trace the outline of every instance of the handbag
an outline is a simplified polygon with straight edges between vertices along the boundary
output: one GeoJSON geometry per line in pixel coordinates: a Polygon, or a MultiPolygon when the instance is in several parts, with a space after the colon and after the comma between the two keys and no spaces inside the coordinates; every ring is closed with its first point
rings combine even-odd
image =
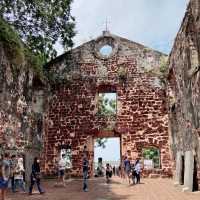
{"type": "Polygon", "coordinates": [[[41,174],[39,173],[40,172],[36,173],[36,179],[40,179],[41,178],[41,174]]]}

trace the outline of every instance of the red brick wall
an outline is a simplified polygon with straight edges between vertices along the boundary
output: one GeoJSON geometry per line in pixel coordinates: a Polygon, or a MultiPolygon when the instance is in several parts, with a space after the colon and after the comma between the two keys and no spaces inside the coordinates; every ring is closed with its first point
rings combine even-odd
{"type": "MultiPolygon", "coordinates": [[[[62,84],[55,89],[49,104],[49,108],[47,114],[47,120],[45,137],[45,164],[45,169],[46,173],[52,173],[55,169],[55,164],[54,160],[58,150],[58,146],[64,143],[71,143],[73,152],[73,171],[74,175],[81,175],[81,162],[84,145],[90,146],[89,150],[90,154],[90,160],[91,166],[93,161],[93,145],[91,141],[96,137],[100,137],[101,130],[107,126],[108,120],[97,115],[98,106],[97,97],[98,92],[110,92],[115,91],[117,94],[117,115],[115,127],[111,131],[111,136],[121,136],[122,148],[122,155],[128,155],[134,160],[138,157],[142,157],[142,148],[154,146],[160,148],[161,162],[161,174],[171,175],[171,169],[168,139],[168,121],[165,98],[166,98],[164,89],[153,84],[157,76],[139,70],[138,60],[132,56],[117,55],[107,60],[101,60],[101,65],[107,67],[106,77],[102,78],[97,75],[99,64],[97,59],[81,60],[78,64],[79,71],[81,77],[72,78],[70,82],[66,85],[62,84]],[[122,63],[128,72],[128,76],[126,82],[120,81],[118,71],[122,63]]],[[[62,65],[62,61],[53,66],[57,69],[62,65]]]]}

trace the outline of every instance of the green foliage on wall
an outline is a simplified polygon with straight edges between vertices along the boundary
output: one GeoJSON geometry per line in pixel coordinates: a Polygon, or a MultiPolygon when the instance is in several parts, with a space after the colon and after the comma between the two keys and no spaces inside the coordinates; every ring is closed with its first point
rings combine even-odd
{"type": "Polygon", "coordinates": [[[99,147],[106,148],[106,146],[107,138],[97,138],[96,141],[97,146],[95,147],[99,147]]]}
{"type": "Polygon", "coordinates": [[[98,103],[99,111],[98,109],[98,114],[105,116],[115,116],[116,114],[116,108],[117,104],[116,99],[112,98],[107,98],[109,97],[105,94],[107,93],[102,93],[100,94],[99,95],[98,103]]]}
{"type": "Polygon", "coordinates": [[[160,59],[160,72],[164,74],[166,74],[168,69],[168,57],[166,56],[161,56],[160,59]]]}
{"type": "Polygon", "coordinates": [[[5,51],[6,55],[9,59],[9,60],[13,67],[13,72],[15,77],[16,75],[16,71],[20,69],[24,66],[28,67],[32,69],[36,76],[42,80],[44,79],[43,68],[43,59],[38,56],[33,54],[22,42],[19,36],[13,28],[6,22],[1,18],[0,19],[0,43],[2,44],[5,51]]]}
{"type": "Polygon", "coordinates": [[[29,47],[31,51],[36,53],[37,55],[41,55],[45,61],[45,63],[49,60],[56,57],[57,51],[55,44],[59,42],[60,44],[65,50],[72,47],[73,43],[72,39],[75,34],[75,18],[71,14],[71,5],[74,0],[61,0],[63,1],[51,0],[52,1],[44,0],[0,0],[0,17],[9,23],[16,30],[20,37],[29,47]]]}
{"type": "Polygon", "coordinates": [[[154,166],[154,168],[159,168],[160,166],[160,158],[159,149],[155,148],[151,147],[153,148],[149,148],[143,149],[143,158],[146,159],[153,160],[154,166]]]}
{"type": "Polygon", "coordinates": [[[7,55],[13,64],[18,65],[24,62],[24,55],[23,50],[24,52],[23,46],[19,37],[17,33],[1,18],[0,19],[0,42],[2,42],[3,46],[6,51],[7,55]]]}

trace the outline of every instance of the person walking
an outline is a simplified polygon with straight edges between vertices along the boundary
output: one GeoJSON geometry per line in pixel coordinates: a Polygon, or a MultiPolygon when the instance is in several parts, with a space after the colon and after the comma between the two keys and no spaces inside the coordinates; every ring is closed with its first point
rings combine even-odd
{"type": "Polygon", "coordinates": [[[10,174],[11,183],[11,187],[13,194],[15,191],[15,183],[14,174],[17,162],[16,157],[16,155],[12,155],[11,157],[10,164],[11,176],[10,174]]]}
{"type": "Polygon", "coordinates": [[[135,167],[134,163],[132,163],[131,168],[131,175],[133,186],[136,182],[136,180],[135,180],[136,178],[136,174],[135,167]]]}
{"type": "Polygon", "coordinates": [[[17,160],[16,169],[15,167],[14,174],[14,192],[16,192],[16,187],[18,186],[22,191],[23,192],[25,193],[25,186],[24,179],[23,175],[25,171],[24,168],[23,159],[20,155],[17,160]]]}
{"type": "Polygon", "coordinates": [[[116,173],[116,167],[114,165],[113,170],[113,174],[115,177],[116,173]]]}
{"type": "Polygon", "coordinates": [[[36,183],[36,184],[38,188],[38,192],[39,190],[40,194],[43,194],[44,192],[42,188],[41,189],[40,180],[40,175],[41,177],[40,170],[40,160],[36,157],[35,156],[34,161],[32,167],[32,171],[30,179],[31,179],[31,183],[29,189],[29,195],[32,195],[32,190],[35,183],[36,183]]]}
{"type": "Polygon", "coordinates": [[[9,155],[7,154],[5,154],[3,159],[3,156],[0,157],[0,188],[1,194],[0,192],[1,196],[0,194],[1,198],[1,200],[5,200],[6,196],[6,192],[7,192],[8,185],[10,174],[10,168],[9,155]]]}
{"type": "Polygon", "coordinates": [[[118,167],[118,175],[121,179],[122,178],[122,174],[121,163],[118,167]]]}
{"type": "Polygon", "coordinates": [[[112,168],[108,162],[106,165],[106,183],[109,183],[110,181],[111,176],[112,178],[112,168]]]}
{"type": "Polygon", "coordinates": [[[125,173],[125,177],[128,178],[128,182],[130,183],[130,178],[129,178],[131,170],[131,166],[130,161],[127,156],[126,158],[125,156],[124,165],[125,173]]]}
{"type": "Polygon", "coordinates": [[[136,183],[139,184],[140,183],[140,179],[141,167],[140,161],[138,158],[135,163],[135,169],[136,183]]]}
{"type": "Polygon", "coordinates": [[[88,161],[86,153],[85,152],[83,159],[83,165],[82,163],[83,171],[83,190],[84,192],[88,192],[88,180],[87,182],[88,177],[89,163],[89,161],[88,161]]]}

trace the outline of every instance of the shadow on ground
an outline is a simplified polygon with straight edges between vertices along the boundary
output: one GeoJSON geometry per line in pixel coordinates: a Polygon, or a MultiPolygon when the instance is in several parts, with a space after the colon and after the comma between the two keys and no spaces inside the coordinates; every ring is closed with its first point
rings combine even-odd
{"type": "Polygon", "coordinates": [[[81,179],[72,181],[67,183],[66,187],[55,187],[55,180],[44,181],[43,185],[46,191],[44,195],[35,194],[29,197],[28,194],[9,194],[9,198],[12,200],[148,200],[146,199],[153,200],[200,200],[200,193],[187,193],[181,192],[180,188],[174,187],[172,179],[142,179],[143,184],[133,185],[129,185],[127,181],[121,179],[114,176],[111,183],[107,184],[105,178],[93,178],[89,180],[89,192],[83,192],[82,187],[82,183],[83,183],[81,179]]]}
{"type": "MultiPolygon", "coordinates": [[[[131,198],[132,197],[128,194],[119,195],[117,195],[113,189],[114,187],[116,191],[123,190],[124,184],[123,184],[118,181],[112,180],[111,183],[107,184],[104,178],[94,178],[89,180],[89,192],[83,192],[82,189],[82,181],[80,180],[74,180],[68,183],[67,184],[65,188],[61,186],[59,187],[55,187],[55,181],[52,180],[43,182],[43,185],[45,189],[46,193],[43,195],[36,193],[30,196],[27,194],[22,194],[18,193],[14,194],[9,194],[9,198],[13,200],[30,200],[34,199],[49,200],[126,200],[131,198]]],[[[126,185],[128,186],[128,182],[126,185]]]]}

